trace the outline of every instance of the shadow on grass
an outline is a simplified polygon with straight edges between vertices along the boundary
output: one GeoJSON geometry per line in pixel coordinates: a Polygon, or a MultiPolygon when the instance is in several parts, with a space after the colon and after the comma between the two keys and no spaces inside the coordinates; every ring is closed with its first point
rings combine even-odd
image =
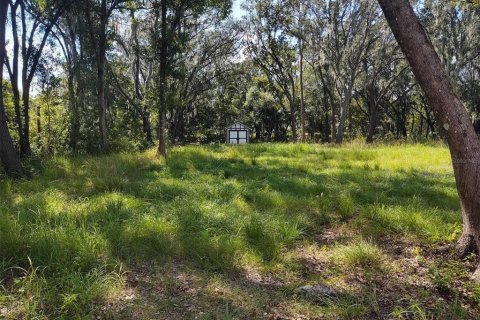
{"type": "Polygon", "coordinates": [[[137,156],[132,158],[125,155],[53,161],[40,177],[4,191],[0,213],[0,244],[3,249],[0,257],[7,266],[28,267],[28,256],[37,266],[45,266],[47,276],[72,270],[86,273],[96,267],[123,263],[129,266],[156,261],[186,261],[194,266],[225,274],[239,273],[239,260],[243,255],[254,256],[259,264],[282,263],[283,255],[301,239],[313,242],[316,235],[325,225],[347,223],[363,234],[374,237],[401,233],[435,241],[446,238],[460,222],[459,207],[453,179],[448,175],[434,175],[427,172],[399,172],[368,165],[358,166],[359,161],[376,161],[376,152],[372,150],[319,149],[307,146],[295,146],[285,150],[273,145],[236,149],[220,146],[198,149],[180,148],[172,152],[167,165],[137,156]],[[308,161],[299,162],[303,157],[308,157],[308,161]]]}

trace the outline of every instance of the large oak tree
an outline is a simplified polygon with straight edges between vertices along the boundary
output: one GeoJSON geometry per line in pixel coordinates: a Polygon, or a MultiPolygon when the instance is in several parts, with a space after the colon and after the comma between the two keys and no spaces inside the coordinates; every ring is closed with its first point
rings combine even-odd
{"type": "MultiPolygon", "coordinates": [[[[444,130],[444,134],[449,146],[452,159],[455,177],[463,215],[463,233],[458,243],[457,250],[461,256],[473,251],[478,253],[480,245],[480,143],[469,116],[462,102],[457,95],[443,64],[423,27],[416,16],[412,7],[408,0],[379,0],[380,5],[391,28],[413,71],[418,82],[425,93],[427,99],[436,117],[444,130]]],[[[480,279],[480,269],[478,268],[474,275],[476,279],[480,279]]]]}

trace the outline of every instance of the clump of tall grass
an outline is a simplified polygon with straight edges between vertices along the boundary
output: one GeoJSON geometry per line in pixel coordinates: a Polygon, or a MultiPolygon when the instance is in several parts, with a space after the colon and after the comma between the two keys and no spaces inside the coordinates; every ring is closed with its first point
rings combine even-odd
{"type": "Polygon", "coordinates": [[[301,231],[296,223],[282,221],[281,217],[273,217],[263,218],[258,215],[252,215],[245,225],[245,235],[248,243],[254,247],[264,260],[271,261],[279,257],[283,249],[284,249],[292,245],[297,238],[301,235],[301,231]]]}
{"type": "Polygon", "coordinates": [[[93,302],[100,302],[110,296],[118,294],[124,286],[124,277],[121,267],[103,266],[96,267],[85,273],[73,270],[58,273],[53,276],[46,274],[46,267],[36,267],[32,261],[28,258],[28,267],[24,268],[20,267],[3,268],[0,274],[15,277],[7,293],[4,287],[0,285],[0,298],[5,307],[7,318],[18,319],[16,318],[39,319],[59,318],[63,319],[92,317],[98,311],[93,302]]]}
{"type": "Polygon", "coordinates": [[[357,266],[362,267],[372,267],[380,265],[381,255],[381,251],[375,243],[371,240],[367,240],[360,238],[359,240],[353,241],[346,245],[342,245],[337,248],[334,252],[335,258],[345,265],[349,267],[357,266]]]}

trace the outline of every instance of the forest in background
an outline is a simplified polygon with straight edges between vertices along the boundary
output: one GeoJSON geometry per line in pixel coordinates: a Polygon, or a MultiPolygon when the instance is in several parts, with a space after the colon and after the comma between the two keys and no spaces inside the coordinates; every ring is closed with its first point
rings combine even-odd
{"type": "MultiPolygon", "coordinates": [[[[34,1],[11,0],[9,5],[6,67],[4,91],[8,125],[20,155],[38,154],[91,153],[145,148],[160,140],[160,145],[224,142],[226,127],[237,120],[251,128],[253,141],[285,141],[337,142],[361,138],[370,142],[376,139],[400,139],[421,140],[441,137],[442,131],[375,1],[294,0],[284,1],[260,0],[243,2],[244,17],[236,20],[231,14],[231,2],[222,0],[208,1],[60,0],[34,1]]],[[[480,105],[480,9],[467,2],[450,2],[431,0],[418,3],[415,10],[448,70],[478,132],[480,105]]]]}

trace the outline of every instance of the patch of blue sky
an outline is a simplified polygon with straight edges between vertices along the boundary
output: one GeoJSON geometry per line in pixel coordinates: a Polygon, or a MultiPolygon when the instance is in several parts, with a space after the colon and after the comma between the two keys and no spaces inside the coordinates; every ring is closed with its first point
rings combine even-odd
{"type": "Polygon", "coordinates": [[[243,0],[233,0],[232,13],[233,18],[238,19],[242,18],[242,17],[245,13],[241,6],[243,2],[243,0]]]}

